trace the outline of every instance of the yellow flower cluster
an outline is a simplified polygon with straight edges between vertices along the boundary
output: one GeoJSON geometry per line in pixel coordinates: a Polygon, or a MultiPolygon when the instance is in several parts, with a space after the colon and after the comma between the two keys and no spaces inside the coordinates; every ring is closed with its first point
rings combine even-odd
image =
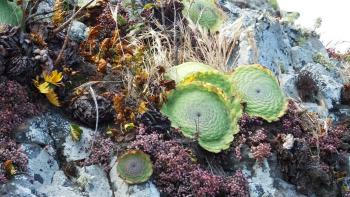
{"type": "Polygon", "coordinates": [[[34,84],[41,93],[45,94],[50,103],[58,107],[60,106],[60,102],[59,102],[57,94],[54,91],[54,87],[57,86],[63,85],[63,83],[61,82],[63,78],[62,72],[57,72],[59,71],[55,70],[50,73],[44,72],[43,71],[44,82],[41,83],[39,82],[40,80],[38,75],[34,81],[34,84]]]}

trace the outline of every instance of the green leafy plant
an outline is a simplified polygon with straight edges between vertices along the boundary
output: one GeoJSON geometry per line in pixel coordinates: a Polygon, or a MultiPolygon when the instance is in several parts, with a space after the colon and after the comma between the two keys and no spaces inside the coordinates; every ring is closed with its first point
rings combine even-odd
{"type": "Polygon", "coordinates": [[[173,67],[168,70],[166,76],[167,74],[167,77],[173,80],[175,80],[176,83],[178,83],[184,79],[184,78],[190,74],[198,72],[209,71],[215,71],[215,69],[208,65],[196,62],[187,62],[173,67]]]}
{"type": "Polygon", "coordinates": [[[255,116],[260,117],[270,122],[278,120],[282,116],[284,115],[287,108],[288,103],[279,85],[278,81],[272,72],[266,68],[257,64],[252,65],[240,66],[234,70],[231,76],[232,82],[241,96],[245,105],[245,111],[251,116],[255,116]]]}
{"type": "Polygon", "coordinates": [[[23,12],[21,8],[14,2],[10,2],[6,0],[0,0],[0,25],[10,25],[17,26],[22,24],[23,16],[23,12]]]}
{"type": "Polygon", "coordinates": [[[193,81],[195,82],[181,84],[168,95],[168,100],[163,106],[161,110],[164,114],[168,116],[172,123],[172,127],[180,128],[184,136],[193,139],[198,140],[200,146],[211,152],[217,153],[228,148],[233,140],[233,135],[237,133],[239,129],[237,122],[242,113],[241,105],[237,97],[233,103],[226,95],[223,90],[211,84],[198,81],[193,81]]]}
{"type": "Polygon", "coordinates": [[[137,184],[145,182],[150,178],[153,172],[153,165],[150,159],[149,155],[139,150],[130,150],[124,154],[118,159],[117,170],[118,174],[126,183],[131,184],[137,184]]]}
{"type": "Polygon", "coordinates": [[[212,31],[210,32],[215,32],[219,30],[223,23],[225,18],[225,16],[221,9],[218,8],[214,0],[186,0],[182,1],[184,6],[183,15],[191,22],[195,24],[198,24],[205,29],[212,31]]]}
{"type": "Polygon", "coordinates": [[[74,142],[80,141],[83,131],[78,125],[74,124],[70,124],[70,133],[71,137],[74,142]]]}
{"type": "Polygon", "coordinates": [[[229,76],[228,76],[217,71],[207,71],[205,72],[197,72],[186,76],[181,83],[182,84],[187,84],[191,83],[195,81],[200,81],[202,82],[211,84],[223,90],[226,95],[226,96],[230,97],[234,95],[233,87],[229,79],[229,76]]]}

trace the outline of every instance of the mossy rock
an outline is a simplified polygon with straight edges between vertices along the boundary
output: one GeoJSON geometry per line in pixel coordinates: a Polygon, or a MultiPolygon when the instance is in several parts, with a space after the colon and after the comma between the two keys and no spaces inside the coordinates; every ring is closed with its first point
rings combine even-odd
{"type": "Polygon", "coordinates": [[[233,102],[227,97],[223,90],[211,84],[197,81],[195,81],[189,84],[181,84],[167,96],[167,101],[163,106],[161,110],[172,121],[172,126],[180,129],[184,136],[193,139],[198,139],[199,145],[208,151],[216,153],[220,152],[222,150],[228,149],[233,139],[234,134],[238,133],[239,129],[237,122],[242,113],[241,105],[239,101],[233,102]]]}
{"type": "Polygon", "coordinates": [[[215,71],[215,69],[208,65],[202,63],[194,62],[187,62],[173,67],[168,70],[166,74],[166,77],[173,80],[177,83],[178,83],[184,79],[187,76],[194,73],[198,72],[211,71],[215,71]]]}
{"type": "Polygon", "coordinates": [[[225,18],[225,16],[222,10],[216,5],[215,0],[183,0],[182,2],[184,6],[183,13],[184,16],[191,22],[199,25],[205,29],[214,32],[218,31],[224,22],[225,18]]]}
{"type": "Polygon", "coordinates": [[[153,172],[153,166],[151,161],[149,155],[141,151],[137,150],[131,150],[123,154],[119,159],[118,157],[117,170],[118,174],[126,183],[131,184],[137,184],[145,182],[150,178],[153,172]]]}
{"type": "Polygon", "coordinates": [[[240,95],[245,105],[245,111],[251,116],[261,117],[262,118],[269,122],[275,121],[285,114],[288,104],[287,100],[282,91],[280,87],[277,79],[272,72],[268,69],[258,64],[241,66],[240,66],[234,70],[231,76],[231,80],[236,89],[240,95]]]}

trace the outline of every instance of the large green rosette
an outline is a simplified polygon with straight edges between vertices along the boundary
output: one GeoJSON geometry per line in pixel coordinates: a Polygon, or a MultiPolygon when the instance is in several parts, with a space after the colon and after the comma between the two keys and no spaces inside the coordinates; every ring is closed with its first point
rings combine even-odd
{"type": "Polygon", "coordinates": [[[228,148],[233,140],[233,135],[237,133],[239,129],[237,123],[238,119],[234,116],[240,116],[241,106],[238,101],[233,109],[232,103],[221,89],[211,84],[197,81],[188,84],[181,84],[167,96],[167,101],[163,106],[161,110],[171,121],[173,127],[180,129],[184,136],[194,139],[198,139],[200,146],[211,152],[217,153],[228,148]]]}
{"type": "Polygon", "coordinates": [[[132,184],[136,184],[145,182],[149,179],[153,172],[153,166],[149,156],[143,152],[138,150],[131,150],[122,155],[119,159],[118,157],[117,171],[119,176],[127,183],[132,184]]]}
{"type": "Polygon", "coordinates": [[[194,24],[198,24],[201,27],[212,32],[214,32],[218,31],[224,22],[225,18],[225,16],[222,10],[216,5],[215,0],[183,0],[182,2],[184,6],[183,13],[182,11],[183,14],[188,20],[194,24]]]}
{"type": "Polygon", "coordinates": [[[245,111],[251,116],[261,117],[269,122],[275,121],[285,114],[287,107],[288,103],[286,98],[283,93],[279,85],[278,81],[272,72],[266,68],[257,64],[252,65],[246,65],[237,67],[232,74],[231,79],[233,84],[238,92],[241,96],[243,101],[245,104],[245,111]]]}
{"type": "Polygon", "coordinates": [[[0,26],[3,25],[10,25],[15,26],[20,25],[22,24],[23,14],[23,13],[20,7],[15,4],[17,3],[13,2],[10,2],[6,0],[0,0],[0,26]]]}
{"type": "Polygon", "coordinates": [[[168,70],[166,74],[166,76],[170,79],[174,80],[177,84],[178,83],[184,79],[185,77],[189,75],[197,72],[210,71],[215,71],[215,69],[208,65],[202,63],[194,62],[187,62],[173,67],[168,70]]]}

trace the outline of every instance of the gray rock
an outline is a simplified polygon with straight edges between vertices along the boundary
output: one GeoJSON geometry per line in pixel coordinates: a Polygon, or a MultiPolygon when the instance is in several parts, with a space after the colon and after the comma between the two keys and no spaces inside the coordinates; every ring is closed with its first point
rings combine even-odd
{"type": "Polygon", "coordinates": [[[52,149],[52,147],[48,147],[44,149],[37,145],[31,144],[24,144],[23,146],[25,151],[29,158],[28,168],[28,172],[30,176],[34,178],[34,185],[43,185],[50,184],[53,176],[56,171],[59,170],[58,163],[50,153],[49,149],[52,149]]]}
{"type": "MultiPolygon", "coordinates": [[[[291,48],[291,63],[295,71],[298,71],[303,68],[306,64],[310,63],[314,63],[313,58],[316,54],[320,54],[328,58],[328,55],[326,50],[322,43],[318,38],[312,37],[311,38],[307,38],[307,40],[300,46],[295,46],[291,48]]],[[[300,36],[302,35],[297,35],[300,36]]]]}
{"type": "Polygon", "coordinates": [[[40,193],[40,189],[48,186],[46,185],[50,185],[54,176],[55,172],[59,170],[58,164],[57,163],[47,150],[42,148],[38,145],[32,144],[23,144],[24,150],[28,156],[28,171],[26,175],[21,175],[17,176],[8,183],[1,186],[1,196],[6,196],[10,197],[15,196],[22,197],[37,196],[38,193],[40,193]]]}
{"type": "Polygon", "coordinates": [[[34,13],[39,15],[35,17],[36,20],[40,20],[44,22],[51,22],[52,10],[53,12],[54,4],[54,0],[44,0],[46,1],[41,1],[38,5],[38,6],[36,13],[34,13]]]}
{"type": "Polygon", "coordinates": [[[329,113],[328,109],[325,106],[316,104],[317,103],[310,103],[306,102],[308,103],[302,103],[302,106],[306,109],[311,112],[317,113],[318,114],[320,118],[324,119],[328,117],[329,113]]]}
{"type": "Polygon", "coordinates": [[[87,196],[83,194],[79,192],[79,191],[68,178],[64,175],[63,171],[57,171],[54,175],[51,184],[44,187],[39,188],[37,192],[37,195],[41,196],[56,197],[78,197],[87,196]]]}
{"type": "Polygon", "coordinates": [[[130,185],[126,183],[118,176],[116,166],[117,168],[116,158],[114,158],[111,163],[112,167],[109,175],[112,185],[112,189],[114,193],[114,196],[129,197],[159,197],[160,195],[159,191],[157,189],[154,184],[150,181],[146,182],[146,183],[134,185],[130,185]]]}
{"type": "Polygon", "coordinates": [[[290,56],[290,47],[291,49],[290,41],[287,34],[284,33],[284,27],[275,19],[265,14],[259,14],[255,12],[249,12],[245,11],[241,13],[241,17],[233,22],[235,29],[231,28],[223,28],[223,34],[231,37],[236,35],[239,42],[237,53],[232,55],[238,54],[236,62],[230,64],[231,66],[260,63],[271,70],[276,74],[286,73],[291,65],[290,56]]]}
{"type": "Polygon", "coordinates": [[[26,125],[18,132],[15,133],[16,141],[22,143],[32,143],[41,145],[45,145],[58,146],[64,142],[65,136],[67,136],[69,132],[69,121],[60,114],[53,111],[51,111],[39,116],[31,119],[27,121],[26,125]]]}
{"type": "Polygon", "coordinates": [[[341,80],[341,78],[340,77],[336,78],[337,73],[335,70],[327,71],[325,67],[320,64],[307,64],[306,66],[301,69],[301,71],[305,70],[311,72],[312,76],[318,87],[322,95],[326,105],[328,109],[332,109],[334,105],[340,104],[341,92],[343,85],[339,80],[341,80]]]}
{"type": "Polygon", "coordinates": [[[81,178],[78,178],[78,180],[82,180],[87,179],[87,183],[83,185],[84,189],[87,193],[90,196],[107,197],[111,197],[112,193],[107,176],[102,167],[94,165],[93,166],[89,166],[84,169],[85,168],[80,168],[80,174],[81,178]]]}
{"type": "Polygon", "coordinates": [[[88,128],[83,127],[79,127],[83,130],[80,140],[76,142],[72,140],[72,138],[69,134],[66,138],[66,140],[64,144],[63,143],[64,150],[63,154],[66,156],[66,160],[69,161],[75,161],[84,159],[88,157],[89,155],[89,148],[90,148],[93,135],[94,131],[88,128]]]}
{"type": "Polygon", "coordinates": [[[298,92],[296,88],[295,84],[297,77],[297,75],[295,74],[281,74],[279,80],[280,78],[280,84],[286,96],[287,96],[294,99],[299,100],[299,97],[298,92]]]}
{"type": "Polygon", "coordinates": [[[74,41],[79,42],[80,42],[86,39],[88,35],[88,28],[84,23],[74,20],[76,21],[73,21],[68,33],[69,38],[74,41]]]}
{"type": "Polygon", "coordinates": [[[250,161],[246,163],[243,160],[244,165],[243,172],[246,176],[248,181],[249,188],[249,192],[251,197],[306,197],[300,194],[296,191],[295,186],[294,186],[282,180],[281,176],[279,173],[277,166],[277,160],[275,155],[272,155],[270,159],[264,161],[262,165],[256,162],[252,167],[250,161]]]}

